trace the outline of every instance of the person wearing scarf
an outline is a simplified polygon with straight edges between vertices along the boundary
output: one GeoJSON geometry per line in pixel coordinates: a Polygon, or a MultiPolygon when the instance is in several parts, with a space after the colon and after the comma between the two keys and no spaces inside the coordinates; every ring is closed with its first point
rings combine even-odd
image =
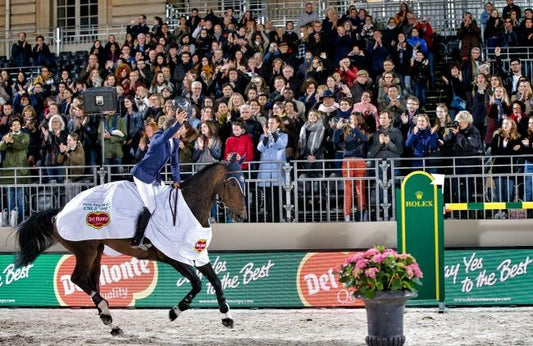
{"type": "Polygon", "coordinates": [[[486,146],[490,146],[492,142],[494,133],[501,125],[504,117],[511,115],[512,111],[506,90],[503,86],[499,86],[494,89],[494,93],[489,99],[489,104],[487,116],[488,120],[486,132],[485,141],[486,146]]]}
{"type": "Polygon", "coordinates": [[[321,164],[316,162],[317,158],[319,160],[323,158],[324,150],[323,141],[325,130],[324,124],[321,119],[322,116],[320,112],[316,110],[311,110],[308,115],[308,120],[302,127],[300,131],[298,146],[300,150],[300,154],[301,158],[307,160],[304,168],[311,170],[308,175],[313,175],[317,173],[312,171],[315,169],[319,169],[321,164]]]}

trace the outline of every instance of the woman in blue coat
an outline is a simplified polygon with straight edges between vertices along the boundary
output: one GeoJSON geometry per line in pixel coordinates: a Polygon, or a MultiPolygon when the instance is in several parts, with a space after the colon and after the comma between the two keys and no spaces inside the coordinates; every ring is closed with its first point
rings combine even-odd
{"type": "Polygon", "coordinates": [[[144,207],[138,217],[136,225],[135,235],[131,242],[132,247],[145,250],[149,248],[142,243],[145,231],[151,216],[157,208],[156,195],[162,183],[161,172],[170,157],[174,187],[179,187],[180,177],[178,149],[179,147],[179,141],[177,138],[177,132],[187,117],[186,111],[181,111],[175,117],[176,121],[169,126],[165,126],[165,131],[160,130],[155,133],[152,139],[148,150],[141,161],[132,169],[133,178],[144,204],[144,207]]]}
{"type": "MultiPolygon", "coordinates": [[[[419,158],[438,156],[439,152],[438,141],[438,133],[436,129],[430,128],[430,122],[427,114],[418,114],[416,125],[409,131],[405,146],[412,148],[413,156],[419,158]]],[[[436,167],[430,167],[432,162],[423,160],[412,160],[412,167],[417,168],[421,168],[425,167],[425,171],[432,173],[436,173],[436,167]]]]}
{"type": "Polygon", "coordinates": [[[258,147],[258,151],[261,153],[258,177],[258,186],[263,187],[265,195],[265,215],[272,217],[272,221],[280,221],[280,216],[279,201],[280,193],[279,189],[283,180],[283,171],[280,166],[286,162],[286,149],[288,142],[288,135],[280,130],[281,119],[277,116],[270,116],[267,123],[263,127],[264,132],[260,137],[258,147]]]}

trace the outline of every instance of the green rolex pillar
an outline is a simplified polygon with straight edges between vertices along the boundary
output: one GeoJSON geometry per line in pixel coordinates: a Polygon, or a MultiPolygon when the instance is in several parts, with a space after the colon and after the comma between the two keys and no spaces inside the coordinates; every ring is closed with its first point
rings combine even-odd
{"type": "Polygon", "coordinates": [[[406,176],[402,181],[401,190],[396,192],[397,234],[397,251],[403,253],[409,253],[415,257],[423,272],[422,286],[418,286],[418,300],[435,300],[444,303],[444,268],[443,197],[441,188],[434,183],[434,178],[431,174],[421,171],[415,171],[406,176]]]}

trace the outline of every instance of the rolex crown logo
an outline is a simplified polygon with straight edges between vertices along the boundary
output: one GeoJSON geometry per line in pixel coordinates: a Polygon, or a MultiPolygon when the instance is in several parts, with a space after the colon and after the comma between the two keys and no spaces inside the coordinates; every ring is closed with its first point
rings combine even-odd
{"type": "Polygon", "coordinates": [[[423,197],[423,192],[421,191],[416,191],[415,194],[415,196],[417,200],[421,200],[423,197]]]}

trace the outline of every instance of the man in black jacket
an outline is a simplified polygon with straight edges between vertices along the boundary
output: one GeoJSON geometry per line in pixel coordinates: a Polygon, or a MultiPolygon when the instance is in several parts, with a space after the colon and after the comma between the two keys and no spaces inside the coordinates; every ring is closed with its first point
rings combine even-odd
{"type": "Polygon", "coordinates": [[[31,45],[26,40],[26,35],[23,31],[18,34],[18,40],[13,44],[11,52],[11,67],[20,67],[31,66],[30,58],[32,57],[32,50],[31,45]]]}

